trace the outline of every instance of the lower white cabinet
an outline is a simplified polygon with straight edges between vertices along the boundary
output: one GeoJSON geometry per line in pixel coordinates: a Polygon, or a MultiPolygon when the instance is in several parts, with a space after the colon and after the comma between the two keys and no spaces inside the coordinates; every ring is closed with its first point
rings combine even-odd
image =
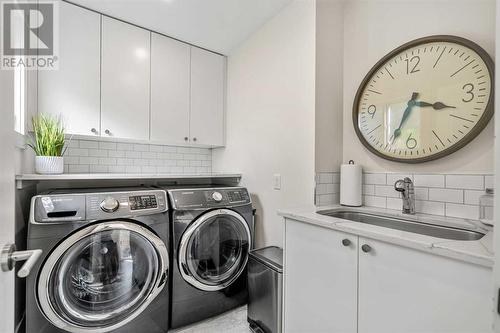
{"type": "Polygon", "coordinates": [[[286,230],[284,260],[285,267],[284,288],[285,301],[284,312],[284,332],[290,333],[319,332],[332,332],[355,333],[357,326],[356,322],[357,308],[357,236],[345,234],[291,220],[286,220],[286,230]]]}
{"type": "Polygon", "coordinates": [[[361,237],[293,220],[287,218],[285,222],[284,312],[283,316],[285,332],[380,333],[483,333],[492,332],[491,269],[484,267],[400,246],[361,237]]]}
{"type": "Polygon", "coordinates": [[[389,332],[412,333],[434,332],[439,333],[482,333],[491,332],[492,314],[492,296],[491,270],[485,267],[471,264],[395,245],[359,237],[360,247],[367,244],[370,248],[370,252],[359,251],[359,304],[358,333],[385,333],[389,332]]]}

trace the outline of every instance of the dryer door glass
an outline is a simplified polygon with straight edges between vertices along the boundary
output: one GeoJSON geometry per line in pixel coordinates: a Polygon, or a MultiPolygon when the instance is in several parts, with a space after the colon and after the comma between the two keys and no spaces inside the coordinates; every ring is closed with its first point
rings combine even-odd
{"type": "Polygon", "coordinates": [[[47,283],[49,290],[50,303],[56,313],[65,321],[77,326],[88,328],[95,327],[111,326],[120,322],[137,310],[150,294],[155,284],[159,269],[158,254],[151,242],[139,233],[128,230],[115,229],[102,231],[88,236],[79,240],[67,249],[54,266],[47,283]]]}
{"type": "Polygon", "coordinates": [[[183,257],[180,261],[184,268],[190,274],[185,274],[189,283],[202,290],[219,290],[231,284],[244,270],[248,257],[249,249],[251,242],[251,237],[247,223],[241,216],[233,211],[225,210],[217,210],[205,214],[192,224],[185,234],[185,252],[179,254],[183,257]]]}

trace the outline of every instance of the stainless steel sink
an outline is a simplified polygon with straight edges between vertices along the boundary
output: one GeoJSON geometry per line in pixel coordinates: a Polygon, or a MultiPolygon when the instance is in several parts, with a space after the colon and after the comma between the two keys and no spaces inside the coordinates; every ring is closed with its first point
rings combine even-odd
{"type": "Polygon", "coordinates": [[[452,240],[472,241],[481,239],[484,235],[483,233],[476,231],[458,228],[437,225],[433,224],[393,217],[382,216],[356,211],[333,211],[318,211],[319,214],[372,225],[409,232],[445,239],[452,240]]]}

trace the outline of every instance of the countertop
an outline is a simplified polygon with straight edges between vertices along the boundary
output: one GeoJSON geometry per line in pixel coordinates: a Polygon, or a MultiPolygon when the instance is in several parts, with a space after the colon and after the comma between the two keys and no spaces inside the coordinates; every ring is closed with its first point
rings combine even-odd
{"type": "Polygon", "coordinates": [[[137,180],[154,181],[168,181],[172,180],[177,181],[187,181],[195,179],[200,180],[216,180],[228,182],[232,184],[237,184],[241,181],[242,174],[238,173],[210,173],[188,174],[135,174],[103,173],[67,174],[50,175],[30,174],[26,174],[16,175],[16,188],[21,189],[32,184],[59,182],[57,183],[75,183],[99,181],[133,181],[137,180]]]}
{"type": "Polygon", "coordinates": [[[459,260],[492,268],[494,263],[493,240],[493,228],[485,226],[478,221],[423,214],[408,215],[396,210],[374,208],[370,207],[348,207],[336,205],[317,208],[313,206],[302,208],[278,210],[278,214],[283,217],[327,228],[399,245],[459,260]],[[371,225],[323,215],[316,212],[325,210],[362,211],[363,212],[400,217],[404,219],[467,229],[482,232],[486,235],[477,241],[464,241],[450,240],[371,225]]]}
{"type": "Polygon", "coordinates": [[[130,174],[108,173],[88,173],[84,174],[65,174],[51,175],[29,174],[16,175],[16,180],[25,181],[46,181],[69,180],[106,180],[111,179],[115,180],[140,179],[183,179],[206,178],[241,178],[242,175],[238,173],[213,173],[191,174],[130,174]]]}

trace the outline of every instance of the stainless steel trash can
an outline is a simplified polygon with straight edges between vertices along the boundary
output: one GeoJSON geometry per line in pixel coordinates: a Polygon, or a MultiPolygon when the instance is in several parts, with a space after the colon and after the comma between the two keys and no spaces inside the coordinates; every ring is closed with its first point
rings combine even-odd
{"type": "Polygon", "coordinates": [[[283,250],[275,246],[271,246],[251,251],[249,255],[248,268],[248,291],[249,295],[248,310],[248,321],[253,332],[281,333],[282,290],[283,256],[283,250]]]}

